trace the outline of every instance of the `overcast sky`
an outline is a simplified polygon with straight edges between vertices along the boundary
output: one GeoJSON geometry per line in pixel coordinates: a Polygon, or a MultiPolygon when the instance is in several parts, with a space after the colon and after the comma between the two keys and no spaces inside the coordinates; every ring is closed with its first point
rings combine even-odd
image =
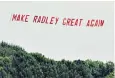
{"type": "Polygon", "coordinates": [[[56,60],[64,59],[71,60],[81,59],[84,60],[88,59],[106,61],[113,61],[114,56],[113,43],[114,42],[113,35],[114,21],[114,17],[113,2],[0,2],[0,41],[4,41],[18,45],[19,45],[29,52],[38,52],[43,54],[47,57],[52,58],[56,60]],[[89,27],[89,28],[85,26],[85,22],[82,27],[67,27],[62,25],[61,22],[62,18],[66,17],[77,18],[78,18],[84,18],[84,22],[89,19],[103,19],[105,20],[104,27],[100,28],[100,27],[95,28],[89,27]],[[32,23],[32,19],[34,15],[38,15],[38,16],[42,15],[51,17],[52,16],[56,16],[60,18],[59,23],[56,25],[40,24],[36,23],[32,23]],[[17,22],[11,21],[11,15],[15,13],[20,14],[30,14],[29,22],[28,23],[22,22],[17,22]]]}

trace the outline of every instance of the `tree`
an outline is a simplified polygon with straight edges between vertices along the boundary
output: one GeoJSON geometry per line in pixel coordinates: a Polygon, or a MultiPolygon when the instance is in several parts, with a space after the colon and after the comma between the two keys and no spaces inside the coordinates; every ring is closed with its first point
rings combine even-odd
{"type": "Polygon", "coordinates": [[[52,59],[47,58],[43,55],[39,53],[29,53],[27,52],[22,48],[18,46],[10,44],[4,43],[6,42],[1,42],[0,45],[0,78],[113,78],[114,76],[113,71],[114,73],[114,63],[112,62],[102,63],[104,62],[99,61],[85,60],[87,61],[79,60],[81,59],[72,61],[66,60],[56,61],[52,59]]]}

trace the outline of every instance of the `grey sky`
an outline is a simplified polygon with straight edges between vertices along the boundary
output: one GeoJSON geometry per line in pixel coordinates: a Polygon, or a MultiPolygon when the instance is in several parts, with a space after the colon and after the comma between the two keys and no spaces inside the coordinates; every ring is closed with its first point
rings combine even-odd
{"type": "Polygon", "coordinates": [[[114,54],[113,45],[114,40],[113,38],[114,30],[113,32],[114,22],[114,12],[113,8],[114,8],[113,2],[0,2],[0,42],[1,40],[21,46],[27,50],[25,51],[34,52],[39,52],[43,54],[47,57],[52,58],[56,60],[59,60],[64,58],[68,60],[73,60],[80,59],[84,60],[88,59],[105,61],[109,61],[109,60],[113,61],[114,54]],[[85,27],[85,23],[80,27],[68,27],[61,25],[61,21],[63,17],[80,18],[84,18],[84,22],[89,19],[104,19],[105,23],[103,28],[89,28],[85,27]],[[42,24],[32,23],[32,19],[34,15],[38,15],[51,16],[56,16],[60,18],[59,23],[56,25],[50,25],[42,24]],[[15,13],[19,14],[29,14],[31,15],[29,19],[30,22],[26,23],[22,22],[12,22],[11,19],[11,15],[15,13]]]}

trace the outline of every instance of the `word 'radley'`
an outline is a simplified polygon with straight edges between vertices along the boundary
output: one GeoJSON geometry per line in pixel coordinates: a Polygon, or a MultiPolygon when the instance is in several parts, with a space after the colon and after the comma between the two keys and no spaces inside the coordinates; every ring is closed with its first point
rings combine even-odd
{"type": "Polygon", "coordinates": [[[53,17],[41,16],[34,16],[33,22],[35,23],[39,23],[52,24],[57,24],[57,23],[59,19],[58,17],[53,17]]]}

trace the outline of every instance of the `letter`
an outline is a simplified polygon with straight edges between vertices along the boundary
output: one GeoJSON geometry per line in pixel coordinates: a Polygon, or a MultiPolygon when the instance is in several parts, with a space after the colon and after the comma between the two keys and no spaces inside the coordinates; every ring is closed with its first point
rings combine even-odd
{"type": "Polygon", "coordinates": [[[20,13],[17,18],[17,21],[20,21],[20,13]]]}
{"type": "Polygon", "coordinates": [[[25,16],[25,15],[22,15],[21,17],[21,21],[25,21],[23,20],[25,16]]]}
{"type": "Polygon", "coordinates": [[[41,16],[39,16],[37,23],[39,22],[39,24],[41,20],[41,16]]]}
{"type": "Polygon", "coordinates": [[[29,16],[31,15],[26,15],[25,22],[28,22],[28,16],[29,16]]]}
{"type": "Polygon", "coordinates": [[[44,17],[43,15],[41,22],[42,23],[44,23],[46,19],[45,15],[44,17]]]}
{"type": "Polygon", "coordinates": [[[45,23],[48,24],[48,18],[47,16],[45,23]]]}
{"type": "Polygon", "coordinates": [[[71,26],[75,26],[73,24],[75,19],[72,19],[71,22],[71,26]]]}
{"type": "Polygon", "coordinates": [[[99,20],[96,20],[95,25],[95,26],[99,26],[98,21],[99,20]]]}
{"type": "Polygon", "coordinates": [[[104,22],[104,20],[100,20],[100,26],[103,26],[104,22]]]}
{"type": "Polygon", "coordinates": [[[13,14],[12,21],[15,20],[16,22],[17,14],[13,14]]]}
{"type": "Polygon", "coordinates": [[[51,24],[53,24],[53,19],[56,17],[51,17],[50,25],[51,24]]]}
{"type": "Polygon", "coordinates": [[[56,18],[56,22],[55,25],[56,25],[59,19],[60,18],[56,18]]]}
{"type": "Polygon", "coordinates": [[[81,26],[81,23],[83,19],[80,19],[79,26],[81,26]]]}
{"type": "Polygon", "coordinates": [[[63,23],[61,24],[66,25],[66,21],[65,23],[66,18],[64,18],[63,21],[63,23]]]}
{"type": "Polygon", "coordinates": [[[71,24],[71,20],[72,19],[68,18],[66,26],[68,25],[69,27],[71,24]]]}
{"type": "Polygon", "coordinates": [[[89,19],[86,26],[90,26],[90,21],[89,19]]]}
{"type": "Polygon", "coordinates": [[[78,19],[76,19],[75,24],[77,27],[78,23],[78,19]]]}
{"type": "Polygon", "coordinates": [[[34,16],[33,22],[37,22],[36,21],[38,17],[39,16],[34,16]]]}
{"type": "MultiPolygon", "coordinates": [[[[93,28],[94,24],[93,22],[96,20],[92,19],[91,22],[90,26],[92,26],[93,28]]],[[[98,21],[98,20],[97,19],[97,21],[98,21]]]]}

